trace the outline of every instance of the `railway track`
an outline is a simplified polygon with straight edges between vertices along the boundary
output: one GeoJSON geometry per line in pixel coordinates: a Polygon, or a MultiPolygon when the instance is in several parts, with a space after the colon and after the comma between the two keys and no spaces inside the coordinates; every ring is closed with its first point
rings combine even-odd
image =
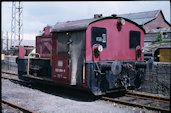
{"type": "Polygon", "coordinates": [[[22,81],[20,80],[19,80],[17,76],[18,76],[18,74],[9,72],[5,72],[3,71],[0,73],[10,75],[10,77],[8,76],[1,76],[2,79],[13,80],[22,81]],[[17,77],[17,78],[16,79],[16,77],[17,77]]]}
{"type": "Polygon", "coordinates": [[[23,107],[10,102],[4,99],[1,99],[2,104],[5,104],[9,106],[8,108],[12,109],[14,111],[18,110],[16,111],[18,111],[19,109],[20,113],[36,113],[36,112],[23,107]]]}
{"type": "MultiPolygon", "coordinates": [[[[110,101],[119,103],[133,106],[138,107],[150,109],[164,112],[170,112],[170,99],[168,98],[157,96],[149,95],[135,92],[131,91],[129,91],[123,96],[114,98],[112,97],[103,96],[101,99],[110,101]]],[[[17,76],[17,74],[8,72],[1,72],[1,73],[17,76]]],[[[3,77],[1,75],[1,78],[6,79],[13,80],[13,78],[3,77]]]]}
{"type": "Polygon", "coordinates": [[[6,74],[17,76],[18,76],[18,74],[10,72],[1,71],[1,73],[6,74]]]}
{"type": "MultiPolygon", "coordinates": [[[[9,109],[13,111],[13,112],[26,113],[36,113],[36,112],[23,107],[10,102],[6,100],[1,98],[1,102],[4,106],[7,105],[8,106],[7,109],[9,109]]],[[[15,78],[12,77],[12,78],[8,76],[9,77],[3,76],[1,76],[2,79],[13,80],[18,81],[22,81],[18,79],[17,79],[14,77],[15,78]]],[[[1,73],[11,75],[9,76],[16,76],[19,74],[8,72],[6,72],[2,71],[1,73]]]]}
{"type": "Polygon", "coordinates": [[[131,105],[132,106],[144,108],[154,110],[160,111],[166,113],[170,113],[170,99],[168,98],[158,96],[154,96],[145,94],[139,93],[128,91],[124,96],[120,97],[115,97],[117,98],[103,96],[102,99],[105,100],[119,103],[127,105],[131,105]]]}
{"type": "MultiPolygon", "coordinates": [[[[17,79],[6,77],[1,76],[2,79],[13,80],[17,80],[17,79]]],[[[18,79],[18,81],[19,81],[19,80],[18,79]]]]}

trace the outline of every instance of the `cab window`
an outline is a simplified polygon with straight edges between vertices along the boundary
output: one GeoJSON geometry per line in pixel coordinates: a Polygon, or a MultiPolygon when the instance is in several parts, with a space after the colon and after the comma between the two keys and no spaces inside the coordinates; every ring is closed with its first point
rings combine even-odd
{"type": "Polygon", "coordinates": [[[129,48],[132,49],[136,49],[137,46],[141,44],[140,43],[141,37],[140,39],[141,34],[140,31],[130,31],[129,34],[129,48]]]}
{"type": "Polygon", "coordinates": [[[91,30],[91,46],[92,48],[94,44],[99,44],[103,46],[103,48],[106,48],[107,38],[107,32],[106,28],[98,27],[92,27],[91,30]]]}
{"type": "Polygon", "coordinates": [[[69,46],[68,47],[67,43],[69,39],[67,35],[65,34],[67,33],[58,33],[58,35],[57,39],[58,37],[57,42],[57,53],[60,54],[68,54],[69,46]]]}

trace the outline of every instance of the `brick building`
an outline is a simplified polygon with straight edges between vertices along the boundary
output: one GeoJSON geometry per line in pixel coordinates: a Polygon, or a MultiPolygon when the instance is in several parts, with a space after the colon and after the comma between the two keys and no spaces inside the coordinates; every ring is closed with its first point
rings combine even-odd
{"type": "Polygon", "coordinates": [[[140,25],[144,28],[146,33],[145,36],[144,40],[145,46],[149,45],[153,42],[151,41],[156,41],[157,39],[157,35],[159,32],[163,32],[164,37],[162,37],[166,40],[171,40],[171,28],[170,30],[171,26],[170,23],[169,23],[166,21],[164,16],[161,10],[156,10],[152,11],[143,12],[133,13],[125,14],[117,15],[121,17],[127,18],[135,22],[139,25],[140,25]]]}
{"type": "Polygon", "coordinates": [[[117,16],[119,16],[127,18],[133,21],[142,26],[145,30],[147,33],[150,30],[164,28],[170,28],[170,24],[166,21],[164,16],[161,10],[156,10],[152,11],[142,12],[135,13],[123,14],[117,16]]]}

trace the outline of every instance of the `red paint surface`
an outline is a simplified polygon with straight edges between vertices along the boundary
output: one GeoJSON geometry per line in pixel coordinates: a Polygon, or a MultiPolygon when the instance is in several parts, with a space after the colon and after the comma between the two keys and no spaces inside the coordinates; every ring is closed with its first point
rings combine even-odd
{"type": "Polygon", "coordinates": [[[41,58],[50,58],[51,53],[52,49],[52,36],[50,35],[47,36],[43,35],[41,36],[37,36],[36,39],[36,53],[39,53],[41,58]]]}
{"type": "Polygon", "coordinates": [[[52,76],[54,81],[58,83],[60,83],[69,84],[70,82],[69,65],[68,63],[69,59],[68,55],[59,55],[61,56],[58,55],[57,59],[56,57],[53,63],[54,68],[53,72],[53,76],[52,76]],[[62,63],[62,66],[58,65],[59,62],[62,63]]]}
{"type": "MultiPolygon", "coordinates": [[[[100,54],[99,58],[94,59],[94,61],[105,60],[135,60],[136,58],[136,54],[135,49],[133,50],[129,49],[129,34],[130,30],[136,31],[140,31],[141,33],[141,42],[140,46],[143,47],[144,47],[144,32],[137,26],[130,22],[126,21],[125,20],[125,24],[122,27],[121,31],[119,32],[117,28],[117,19],[103,19],[105,20],[98,21],[93,23],[89,25],[86,31],[86,61],[92,61],[93,59],[92,55],[91,40],[91,27],[103,27],[107,29],[107,45],[100,54]]],[[[142,54],[142,60],[144,57],[143,52],[142,54]]]]}
{"type": "Polygon", "coordinates": [[[54,82],[64,84],[70,84],[70,79],[71,81],[70,74],[71,76],[70,68],[69,59],[69,55],[64,54],[62,55],[58,55],[57,52],[57,35],[56,32],[53,36],[52,41],[52,78],[54,82]],[[62,62],[63,65],[61,67],[58,63],[58,62],[62,62]]]}
{"type": "Polygon", "coordinates": [[[25,50],[24,46],[20,46],[19,49],[19,56],[20,58],[24,58],[25,54],[25,50]]]}
{"type": "Polygon", "coordinates": [[[44,29],[44,35],[50,35],[50,26],[46,26],[44,29]]]}
{"type": "Polygon", "coordinates": [[[39,53],[41,58],[50,58],[52,49],[52,35],[50,33],[50,26],[46,26],[46,28],[45,26],[43,30],[44,32],[42,35],[38,36],[36,36],[36,53],[39,53]]]}

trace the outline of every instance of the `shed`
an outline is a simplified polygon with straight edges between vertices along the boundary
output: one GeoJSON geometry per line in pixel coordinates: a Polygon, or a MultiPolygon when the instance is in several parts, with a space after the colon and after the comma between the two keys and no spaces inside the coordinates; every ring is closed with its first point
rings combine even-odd
{"type": "Polygon", "coordinates": [[[154,55],[157,61],[158,60],[160,62],[171,62],[171,47],[160,47],[155,51],[154,55]]]}

